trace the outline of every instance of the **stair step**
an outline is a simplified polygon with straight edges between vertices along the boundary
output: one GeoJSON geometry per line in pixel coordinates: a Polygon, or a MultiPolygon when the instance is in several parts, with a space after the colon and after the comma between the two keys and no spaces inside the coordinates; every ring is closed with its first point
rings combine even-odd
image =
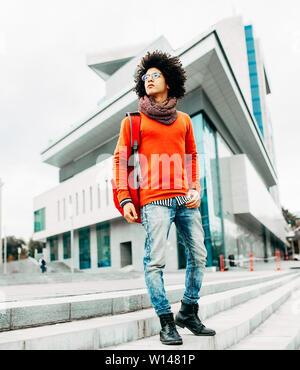
{"type": "Polygon", "coordinates": [[[300,289],[292,293],[290,298],[274,313],[248,336],[237,344],[229,348],[229,350],[295,350],[299,349],[300,343],[300,322],[299,318],[300,314],[300,289]]]}
{"type": "MultiPolygon", "coordinates": [[[[16,302],[6,302],[0,303],[0,331],[15,330],[25,328],[29,328],[72,321],[131,312],[152,307],[146,288],[134,290],[104,293],[88,294],[73,296],[39,299],[16,302]]],[[[289,271],[285,272],[278,272],[252,277],[210,282],[204,282],[200,292],[202,297],[246,286],[254,286],[260,282],[274,281],[279,278],[286,276],[290,276],[296,273],[295,271],[289,271]]],[[[184,284],[180,285],[167,286],[166,289],[168,300],[172,304],[180,301],[185,289],[184,284]]]]}
{"type": "Polygon", "coordinates": [[[298,278],[288,282],[282,286],[276,289],[245,302],[218,314],[204,322],[205,326],[214,329],[217,334],[213,337],[200,337],[195,336],[187,329],[177,328],[183,339],[183,345],[174,345],[170,346],[161,344],[158,336],[147,338],[124,344],[105,348],[107,350],[144,350],[150,348],[153,350],[223,350],[231,347],[246,337],[271,315],[290,297],[292,293],[300,287],[300,279],[298,274],[298,278]]]}
{"type": "MultiPolygon", "coordinates": [[[[141,310],[134,312],[83,320],[18,330],[4,332],[0,333],[0,349],[93,349],[109,347],[143,338],[152,336],[159,333],[160,329],[160,325],[159,320],[152,308],[141,310]]],[[[294,273],[292,274],[279,275],[277,279],[246,287],[229,290],[228,291],[202,297],[199,302],[200,310],[200,317],[209,317],[225,309],[229,309],[256,296],[269,294],[270,290],[274,289],[281,285],[284,288],[300,274],[294,273]]],[[[177,303],[171,307],[175,313],[179,310],[180,303],[177,303]]],[[[194,342],[196,337],[190,336],[194,342]]]]}

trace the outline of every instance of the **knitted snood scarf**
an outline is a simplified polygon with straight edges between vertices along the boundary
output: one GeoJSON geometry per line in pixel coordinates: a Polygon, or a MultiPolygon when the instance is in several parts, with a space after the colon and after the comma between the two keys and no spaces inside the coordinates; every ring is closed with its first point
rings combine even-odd
{"type": "Polygon", "coordinates": [[[166,125],[170,125],[176,120],[177,116],[176,106],[178,102],[177,97],[170,97],[160,104],[156,104],[154,98],[150,96],[145,95],[144,97],[140,98],[139,103],[138,109],[150,118],[159,122],[166,125]]]}

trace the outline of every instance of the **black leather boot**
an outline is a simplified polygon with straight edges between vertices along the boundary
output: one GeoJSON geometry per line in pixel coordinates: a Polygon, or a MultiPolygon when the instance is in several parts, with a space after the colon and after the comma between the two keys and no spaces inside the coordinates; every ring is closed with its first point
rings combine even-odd
{"type": "Polygon", "coordinates": [[[174,320],[173,313],[167,313],[169,314],[165,314],[159,315],[159,317],[162,329],[160,332],[160,340],[163,344],[170,345],[178,345],[183,343],[182,339],[178,332],[177,331],[176,326],[174,320]]]}
{"type": "Polygon", "coordinates": [[[198,303],[194,304],[187,304],[181,301],[181,308],[177,315],[176,314],[175,323],[182,328],[187,327],[194,335],[201,336],[213,336],[217,333],[212,329],[206,328],[202,323],[198,316],[198,310],[199,308],[198,303]]]}

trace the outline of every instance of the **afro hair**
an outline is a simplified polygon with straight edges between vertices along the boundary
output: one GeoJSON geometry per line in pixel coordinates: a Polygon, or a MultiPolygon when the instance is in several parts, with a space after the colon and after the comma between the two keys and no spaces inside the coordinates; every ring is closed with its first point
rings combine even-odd
{"type": "Polygon", "coordinates": [[[140,63],[137,67],[134,80],[135,86],[134,90],[140,99],[146,95],[145,85],[141,77],[146,73],[149,68],[156,68],[160,70],[165,78],[166,82],[169,87],[168,96],[171,97],[175,97],[178,99],[183,98],[185,94],[185,89],[184,85],[186,80],[186,73],[182,66],[181,62],[177,56],[172,56],[169,54],[164,52],[157,50],[153,52],[149,52],[141,59],[140,63]]]}

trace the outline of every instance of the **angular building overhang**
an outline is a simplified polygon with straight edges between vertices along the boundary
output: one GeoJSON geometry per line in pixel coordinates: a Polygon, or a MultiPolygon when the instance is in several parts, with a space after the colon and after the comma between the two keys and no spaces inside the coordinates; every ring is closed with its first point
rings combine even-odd
{"type": "MultiPolygon", "coordinates": [[[[277,184],[276,172],[269,157],[260,132],[255,119],[247,104],[216,31],[214,29],[197,40],[173,53],[179,55],[187,74],[186,93],[191,93],[200,86],[209,98],[230,132],[243,151],[255,166],[268,188],[277,184]]],[[[119,134],[120,124],[126,111],[135,111],[137,107],[137,95],[132,91],[133,85],[132,74],[128,76],[128,84],[117,96],[104,102],[100,110],[66,135],[55,142],[41,153],[43,162],[56,166],[61,167],[101,145],[119,134]]]]}
{"type": "Polygon", "coordinates": [[[134,45],[130,47],[123,48],[119,48],[116,50],[107,50],[100,54],[92,55],[87,55],[87,65],[105,81],[109,79],[112,75],[124,65],[136,56],[138,52],[142,49],[146,47],[147,45],[143,43],[143,44],[134,45]]]}
{"type": "Polygon", "coordinates": [[[133,58],[132,56],[126,58],[110,61],[98,63],[93,64],[88,66],[94,71],[104,80],[108,80],[111,75],[112,75],[124,65],[133,58]]]}

